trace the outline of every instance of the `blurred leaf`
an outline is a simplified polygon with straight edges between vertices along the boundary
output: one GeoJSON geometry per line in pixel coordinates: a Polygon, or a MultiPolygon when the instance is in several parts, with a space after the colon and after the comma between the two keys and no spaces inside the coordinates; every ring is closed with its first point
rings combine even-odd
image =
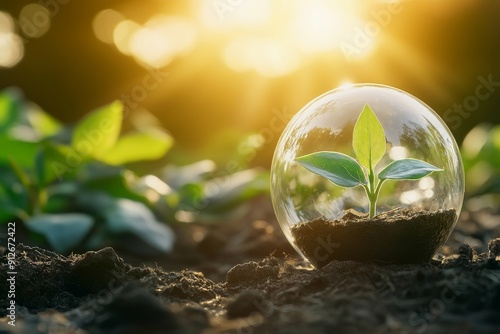
{"type": "Polygon", "coordinates": [[[14,218],[25,218],[19,216],[27,214],[22,209],[17,207],[13,202],[12,195],[7,192],[3,186],[0,186],[0,224],[8,221],[14,218]]]}
{"type": "Polygon", "coordinates": [[[139,129],[147,127],[153,127],[160,128],[162,125],[158,118],[153,114],[147,110],[139,108],[134,110],[134,112],[129,114],[129,121],[134,128],[139,129]]]}
{"type": "Polygon", "coordinates": [[[91,190],[101,190],[116,198],[124,198],[141,202],[148,205],[151,203],[146,196],[136,191],[132,188],[131,184],[135,182],[137,178],[133,172],[126,170],[122,170],[118,173],[113,175],[106,175],[101,177],[97,176],[89,180],[84,183],[84,189],[91,190]]]}
{"type": "Polygon", "coordinates": [[[259,195],[269,193],[269,174],[259,169],[251,169],[232,174],[222,177],[216,178],[205,183],[204,188],[204,193],[205,197],[203,201],[204,206],[203,211],[214,213],[221,213],[235,208],[245,202],[259,195]]]}
{"type": "Polygon", "coordinates": [[[189,208],[193,210],[199,210],[204,208],[205,206],[204,202],[205,198],[204,193],[204,187],[202,183],[192,184],[191,183],[185,185],[179,189],[177,194],[178,196],[178,203],[175,204],[182,209],[187,209],[189,208]]]}
{"type": "Polygon", "coordinates": [[[20,166],[24,168],[32,168],[38,148],[38,144],[33,142],[22,141],[10,138],[6,136],[0,136],[0,163],[6,163],[10,160],[14,161],[20,166]]]}
{"type": "Polygon", "coordinates": [[[68,146],[49,142],[45,142],[42,146],[43,161],[39,163],[43,163],[43,167],[40,167],[40,170],[43,169],[43,181],[41,185],[45,186],[57,179],[62,182],[63,178],[69,179],[73,178],[78,168],[83,163],[83,158],[75,152],[73,148],[68,146]]]}
{"type": "Polygon", "coordinates": [[[21,111],[21,104],[18,97],[16,92],[10,89],[0,92],[0,133],[5,131],[15,124],[18,119],[19,115],[21,111]]]}
{"type": "Polygon", "coordinates": [[[208,175],[216,171],[216,165],[213,161],[209,160],[203,160],[188,165],[182,166],[178,166],[170,165],[164,168],[161,173],[163,178],[168,185],[176,189],[180,188],[188,184],[198,183],[206,179],[208,175]]]}
{"type": "Polygon", "coordinates": [[[103,158],[108,151],[114,146],[118,138],[120,132],[123,115],[123,106],[120,101],[116,101],[93,111],[82,119],[75,127],[72,140],[72,147],[80,154],[85,157],[98,158],[103,158]]]}
{"type": "Polygon", "coordinates": [[[476,126],[467,134],[461,147],[461,152],[464,165],[466,184],[466,195],[472,197],[488,194],[493,194],[498,192],[498,185],[500,182],[500,151],[500,125],[493,126],[490,124],[483,123],[476,126]]]}
{"type": "Polygon", "coordinates": [[[82,241],[90,230],[93,224],[93,218],[88,215],[77,213],[69,213],[67,214],[45,214],[34,216],[25,222],[27,228],[32,231],[43,235],[54,250],[60,253],[66,253],[72,250],[82,241]]]}
{"type": "Polygon", "coordinates": [[[9,163],[12,170],[15,174],[17,178],[25,189],[29,189],[31,186],[31,181],[29,176],[19,165],[16,161],[10,159],[9,163]]]}
{"type": "Polygon", "coordinates": [[[136,130],[135,132],[122,136],[115,145],[101,160],[110,164],[117,165],[146,160],[154,160],[163,157],[173,144],[173,138],[165,132],[155,128],[136,130]]]}
{"type": "Polygon", "coordinates": [[[44,137],[48,137],[54,135],[59,132],[62,128],[62,124],[57,120],[36,105],[32,105],[30,109],[27,112],[27,117],[30,124],[32,128],[36,130],[38,133],[44,137]]]}
{"type": "Polygon", "coordinates": [[[39,188],[45,187],[46,183],[46,170],[45,159],[45,155],[43,150],[39,150],[36,155],[35,158],[34,169],[36,182],[39,188]]]}
{"type": "Polygon", "coordinates": [[[115,200],[113,205],[105,209],[104,214],[106,225],[110,232],[118,234],[121,233],[131,233],[139,237],[150,245],[164,253],[170,252],[173,248],[175,236],[172,230],[165,225],[157,221],[149,209],[144,204],[126,199],[115,200]]]}

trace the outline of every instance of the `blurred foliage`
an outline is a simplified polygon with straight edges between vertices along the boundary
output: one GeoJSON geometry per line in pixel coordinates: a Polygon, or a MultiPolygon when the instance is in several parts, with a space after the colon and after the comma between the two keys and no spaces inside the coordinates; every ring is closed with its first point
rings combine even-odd
{"type": "Polygon", "coordinates": [[[120,245],[132,251],[152,254],[171,252],[175,238],[173,230],[162,222],[207,222],[229,217],[240,209],[242,203],[260,194],[268,192],[268,174],[258,169],[241,170],[242,164],[238,164],[227,170],[218,170],[214,162],[206,160],[185,166],[166,165],[159,168],[149,168],[148,161],[161,161],[173,144],[173,138],[154,122],[144,122],[122,135],[123,105],[117,101],[94,110],[83,117],[73,128],[62,124],[34,104],[23,99],[19,91],[9,88],[0,94],[0,223],[15,219],[22,220],[33,241],[42,239],[58,252],[65,253],[77,249],[95,249],[107,244],[120,245]],[[131,246],[131,238],[142,243],[143,247],[131,246]]]}
{"type": "Polygon", "coordinates": [[[466,195],[471,201],[473,208],[480,206],[491,206],[498,205],[498,200],[500,196],[500,125],[493,125],[484,123],[478,125],[468,133],[463,142],[461,149],[466,178],[466,195]]]}

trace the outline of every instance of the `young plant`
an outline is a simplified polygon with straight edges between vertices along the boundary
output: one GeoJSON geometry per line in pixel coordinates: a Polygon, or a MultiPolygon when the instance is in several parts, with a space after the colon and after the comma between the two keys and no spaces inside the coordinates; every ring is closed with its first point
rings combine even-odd
{"type": "Polygon", "coordinates": [[[310,171],[326,178],[338,186],[347,188],[361,186],[365,189],[369,202],[369,217],[373,218],[376,214],[376,205],[381,188],[385,180],[417,180],[434,172],[444,170],[426,162],[415,159],[402,159],[394,161],[388,165],[376,176],[374,172],[375,167],[384,155],[386,151],[386,139],[384,130],[380,122],[368,104],[366,104],[356,122],[353,132],[353,147],[357,160],[343,153],[327,151],[317,152],[299,157],[294,160],[310,171]]]}

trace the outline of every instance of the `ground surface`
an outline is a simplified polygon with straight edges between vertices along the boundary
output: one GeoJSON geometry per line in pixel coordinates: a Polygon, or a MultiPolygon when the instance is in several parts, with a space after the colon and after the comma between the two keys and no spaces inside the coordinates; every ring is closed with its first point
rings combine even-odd
{"type": "MultiPolygon", "coordinates": [[[[109,248],[78,255],[63,256],[39,248],[17,245],[18,274],[16,280],[16,327],[8,326],[5,284],[0,285],[0,333],[301,333],[500,333],[500,239],[500,212],[485,211],[463,214],[452,236],[430,263],[418,265],[397,265],[385,266],[347,261],[334,261],[318,270],[311,270],[294,254],[273,219],[268,201],[255,202],[253,211],[236,222],[230,221],[211,226],[192,225],[178,230],[181,241],[173,255],[159,259],[143,259],[109,248]]],[[[5,282],[7,278],[6,257],[1,256],[0,281],[5,282]]]]}

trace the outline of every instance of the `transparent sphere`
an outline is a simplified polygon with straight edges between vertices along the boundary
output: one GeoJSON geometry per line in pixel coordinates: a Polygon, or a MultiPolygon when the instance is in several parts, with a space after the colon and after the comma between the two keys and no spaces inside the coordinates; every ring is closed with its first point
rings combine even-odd
{"type": "Polygon", "coordinates": [[[271,169],[271,192],[274,209],[282,230],[295,249],[314,266],[320,267],[333,260],[351,260],[387,263],[416,263],[429,261],[438,248],[446,241],[457,221],[463,200],[464,188],[464,171],[458,147],[449,129],[440,117],[427,105],[415,97],[401,90],[386,86],[373,84],[360,84],[330,91],[313,100],[295,115],[282,134],[276,148],[271,169]],[[395,161],[406,159],[417,159],[439,169],[424,175],[418,172],[418,166],[411,165],[394,179],[386,179],[381,184],[372,217],[368,216],[370,204],[368,185],[340,186],[320,173],[315,172],[298,162],[297,158],[324,151],[341,153],[361,162],[352,143],[356,123],[365,105],[369,106],[382,126],[385,136],[384,153],[373,168],[371,180],[369,168],[360,165],[368,183],[373,182],[373,189],[382,177],[382,170],[395,161]]]}

